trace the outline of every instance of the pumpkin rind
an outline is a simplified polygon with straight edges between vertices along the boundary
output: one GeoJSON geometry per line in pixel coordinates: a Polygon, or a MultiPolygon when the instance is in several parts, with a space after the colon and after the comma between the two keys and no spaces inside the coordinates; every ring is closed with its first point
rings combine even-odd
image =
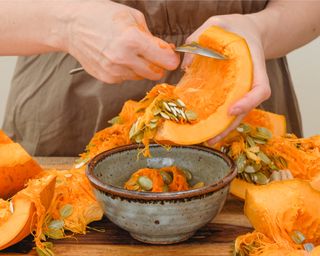
{"type": "Polygon", "coordinates": [[[217,135],[222,132],[231,124],[235,117],[228,114],[229,109],[231,105],[241,98],[251,89],[253,77],[253,67],[250,52],[245,40],[236,34],[229,32],[217,27],[211,27],[202,34],[199,39],[200,45],[210,48],[228,57],[228,60],[218,60],[201,56],[195,56],[190,68],[187,69],[186,73],[178,84],[174,92],[177,97],[187,104],[188,108],[196,112],[200,118],[199,122],[192,124],[180,124],[170,121],[166,121],[159,128],[155,137],[155,141],[162,141],[185,145],[194,144],[203,142],[217,135]]]}
{"type": "Polygon", "coordinates": [[[41,179],[43,184],[37,186],[31,185],[25,189],[21,191],[13,197],[12,201],[14,212],[4,224],[0,226],[0,250],[4,249],[20,241],[24,238],[29,235],[32,230],[36,220],[35,216],[36,212],[36,208],[33,201],[29,199],[24,194],[25,191],[31,190],[35,190],[39,192],[39,198],[43,206],[47,209],[49,206],[53,197],[55,184],[55,175],[50,175],[41,179]]]}

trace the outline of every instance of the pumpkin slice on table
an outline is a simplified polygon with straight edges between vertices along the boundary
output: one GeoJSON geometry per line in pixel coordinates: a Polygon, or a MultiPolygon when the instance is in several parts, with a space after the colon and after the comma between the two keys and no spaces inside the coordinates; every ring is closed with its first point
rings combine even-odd
{"type": "Polygon", "coordinates": [[[22,147],[17,143],[13,143],[1,130],[0,137],[0,198],[6,199],[16,194],[19,190],[23,189],[28,179],[36,175],[42,171],[42,169],[22,147]]]}
{"type": "Polygon", "coordinates": [[[236,239],[235,248],[236,255],[258,256],[259,255],[272,256],[290,255],[294,256],[303,255],[309,255],[306,250],[311,251],[311,255],[318,255],[320,242],[320,208],[318,207],[320,200],[320,192],[312,188],[310,184],[306,181],[298,180],[288,180],[269,184],[264,186],[256,186],[247,190],[244,212],[255,229],[255,231],[241,236],[236,239]],[[312,249],[313,245],[316,248],[312,249]]]}
{"type": "Polygon", "coordinates": [[[199,44],[222,54],[229,58],[226,60],[218,60],[201,56],[195,56],[193,61],[183,77],[177,85],[173,92],[176,98],[185,103],[186,107],[196,113],[197,117],[196,122],[182,124],[178,122],[167,120],[160,126],[155,136],[155,140],[159,142],[169,142],[182,145],[187,145],[201,143],[217,135],[222,132],[231,124],[235,117],[228,114],[228,111],[232,104],[241,98],[251,89],[253,78],[253,67],[250,53],[246,40],[235,34],[227,31],[215,26],[209,28],[200,35],[199,40],[199,44]]]}
{"type": "Polygon", "coordinates": [[[55,175],[48,175],[43,177],[30,180],[26,188],[17,193],[10,202],[8,201],[1,200],[0,207],[0,250],[4,249],[20,241],[27,236],[28,236],[38,223],[40,212],[43,217],[46,210],[48,208],[54,195],[55,181],[55,175]]]}

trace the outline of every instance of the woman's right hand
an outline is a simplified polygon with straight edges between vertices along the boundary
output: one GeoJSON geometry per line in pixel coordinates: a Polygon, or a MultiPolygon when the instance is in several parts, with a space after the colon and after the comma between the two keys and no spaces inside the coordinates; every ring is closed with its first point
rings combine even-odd
{"type": "Polygon", "coordinates": [[[168,43],[152,35],[148,29],[143,14],[137,10],[126,6],[109,1],[76,1],[77,5],[73,12],[67,31],[68,35],[65,46],[65,50],[75,57],[89,74],[106,83],[119,83],[125,80],[136,80],[145,78],[152,80],[158,80],[163,77],[165,70],[175,70],[179,64],[179,57],[168,43]]]}

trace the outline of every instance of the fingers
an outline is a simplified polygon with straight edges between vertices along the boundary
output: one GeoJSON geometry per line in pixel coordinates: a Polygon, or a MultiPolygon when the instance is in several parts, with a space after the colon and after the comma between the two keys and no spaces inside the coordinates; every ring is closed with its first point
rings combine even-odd
{"type": "Polygon", "coordinates": [[[251,44],[250,48],[252,53],[252,58],[254,69],[254,74],[253,87],[251,91],[247,93],[244,97],[234,104],[230,109],[229,113],[232,115],[238,115],[242,113],[246,113],[259,105],[264,101],[268,99],[271,95],[271,91],[269,81],[266,70],[265,60],[262,49],[259,49],[259,47],[251,44]]]}
{"type": "Polygon", "coordinates": [[[179,55],[175,53],[170,44],[156,37],[143,33],[142,32],[139,42],[140,46],[137,50],[137,54],[152,63],[167,70],[172,70],[176,69],[180,62],[179,55]]]}
{"type": "Polygon", "coordinates": [[[211,139],[207,141],[208,145],[211,146],[212,146],[225,137],[232,131],[238,127],[242,120],[245,116],[247,114],[242,114],[236,117],[236,118],[228,128],[224,131],[218,135],[211,139]]]}
{"type": "Polygon", "coordinates": [[[164,75],[165,72],[164,69],[148,61],[141,57],[137,56],[132,56],[131,61],[132,64],[130,65],[133,71],[138,75],[145,78],[156,81],[157,80],[161,79],[164,75]]]}

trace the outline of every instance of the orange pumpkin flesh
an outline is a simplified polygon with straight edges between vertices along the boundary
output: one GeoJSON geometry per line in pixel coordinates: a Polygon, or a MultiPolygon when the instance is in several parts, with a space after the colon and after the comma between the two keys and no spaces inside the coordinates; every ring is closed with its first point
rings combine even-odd
{"type": "Polygon", "coordinates": [[[34,176],[42,171],[42,169],[31,157],[18,143],[9,143],[5,144],[0,144],[0,198],[8,198],[12,196],[20,190],[23,189],[25,184],[28,179],[34,176]]]}
{"type": "Polygon", "coordinates": [[[236,117],[228,114],[230,106],[247,93],[250,89],[252,85],[253,73],[253,69],[250,52],[244,39],[232,33],[217,27],[211,27],[202,34],[199,39],[200,46],[201,45],[214,50],[228,57],[228,60],[218,60],[201,56],[195,56],[194,60],[177,86],[174,93],[177,97],[187,104],[187,107],[197,113],[199,118],[199,122],[192,124],[181,124],[171,121],[166,121],[159,127],[154,140],[161,142],[169,142],[184,145],[201,143],[217,135],[226,129],[236,117]]]}
{"type": "Polygon", "coordinates": [[[37,183],[32,183],[13,197],[12,202],[14,212],[10,216],[0,227],[0,250],[4,249],[20,241],[24,238],[30,234],[36,221],[35,215],[36,213],[36,207],[33,201],[34,198],[30,199],[27,195],[33,190],[39,197],[41,203],[47,210],[50,204],[54,193],[55,181],[55,175],[50,175],[43,178],[38,179],[37,183]]]}

